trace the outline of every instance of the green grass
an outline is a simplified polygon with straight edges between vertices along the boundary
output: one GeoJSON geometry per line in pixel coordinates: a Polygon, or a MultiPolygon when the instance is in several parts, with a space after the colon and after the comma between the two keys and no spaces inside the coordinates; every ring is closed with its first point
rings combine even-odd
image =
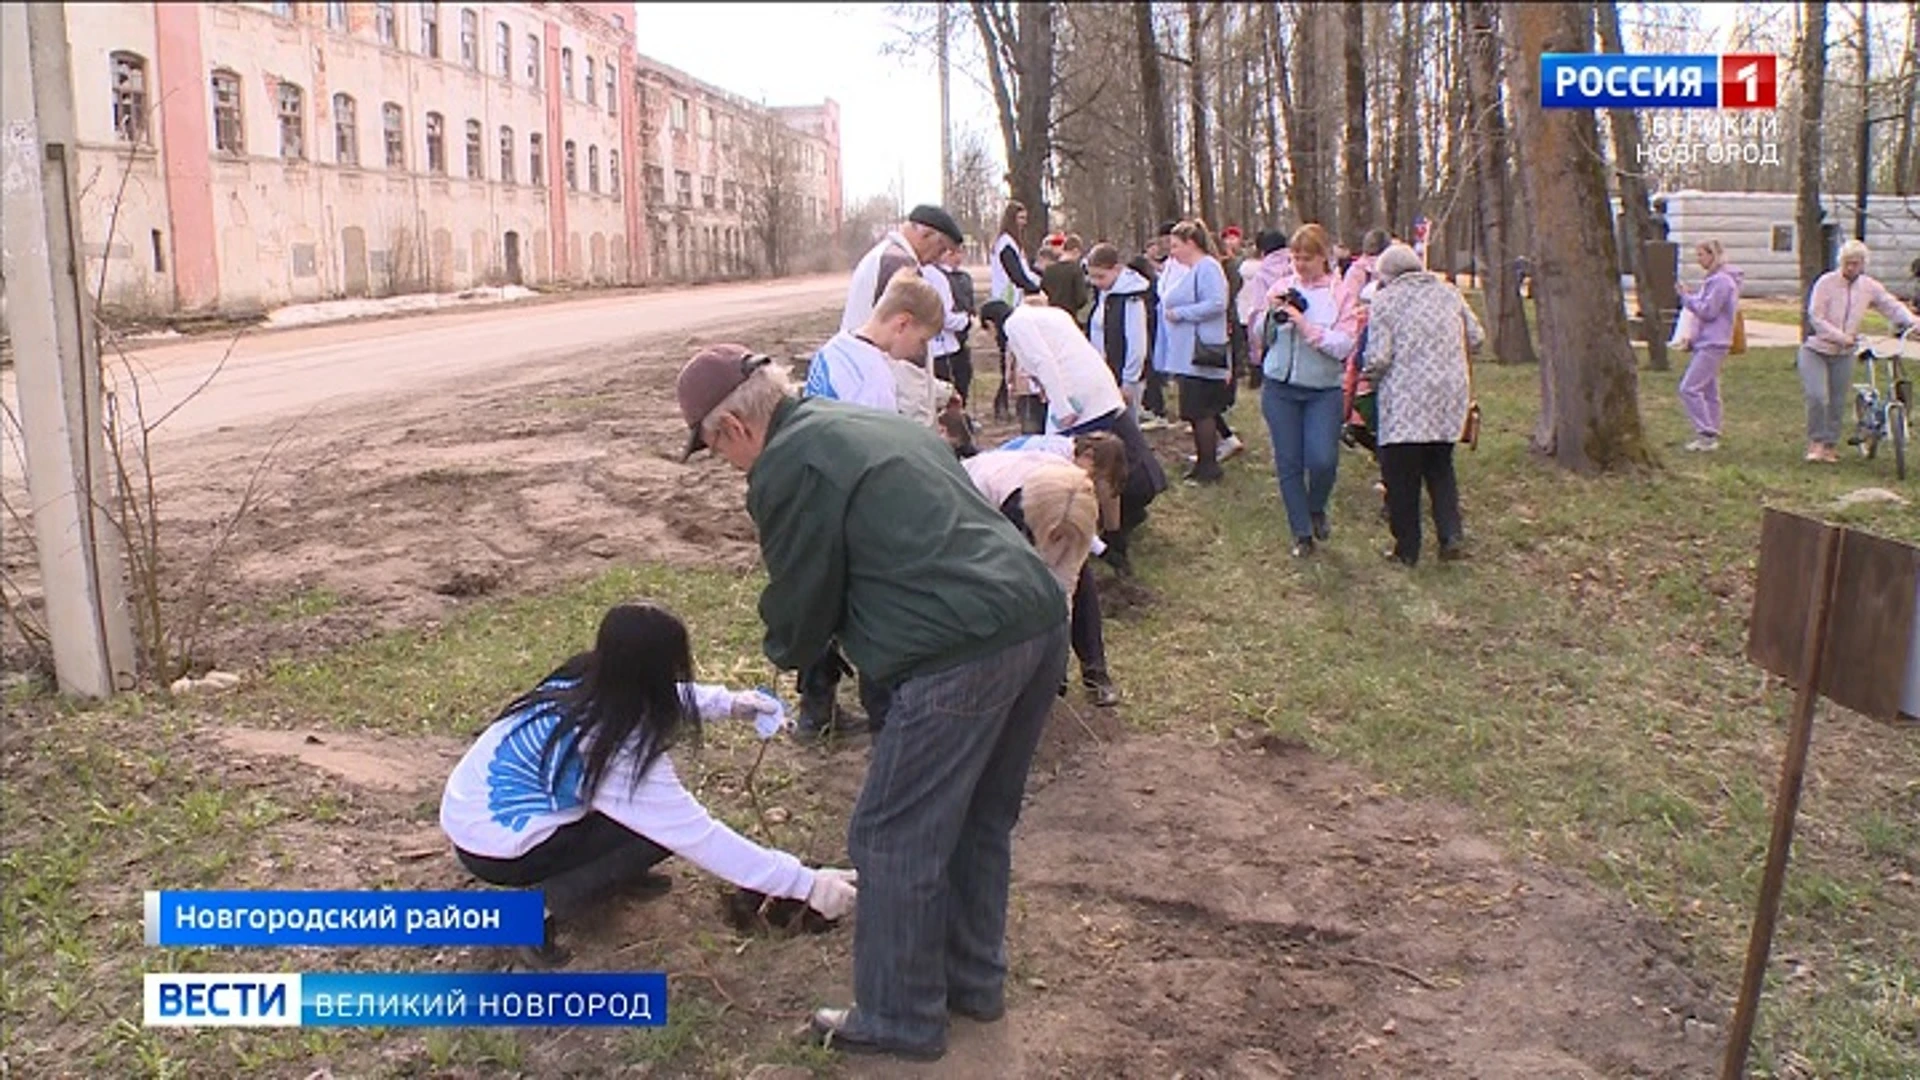
{"type": "MultiPolygon", "coordinates": [[[[1793,302],[1748,299],[1741,302],[1741,310],[1746,317],[1753,320],[1784,325],[1799,326],[1801,321],[1801,308],[1793,302]]],[[[1890,323],[1876,311],[1868,311],[1863,316],[1860,328],[1862,333],[1877,336],[1884,336],[1891,333],[1890,323]]]]}
{"type": "MultiPolygon", "coordinates": [[[[1252,451],[1219,489],[1174,488],[1156,504],[1135,559],[1157,602],[1107,624],[1114,673],[1128,692],[1127,720],[1140,728],[1203,738],[1232,727],[1268,726],[1360,766],[1391,789],[1460,802],[1511,849],[1576,869],[1669,925],[1697,971],[1728,992],[1736,982],[1766,839],[1789,697],[1743,658],[1762,507],[1824,512],[1854,487],[1896,487],[1888,461],[1815,468],[1800,463],[1802,409],[1787,350],[1759,349],[1727,366],[1725,448],[1715,456],[1687,456],[1672,374],[1642,373],[1642,410],[1663,467],[1633,476],[1586,478],[1565,475],[1526,452],[1537,396],[1536,371],[1482,366],[1478,382],[1487,422],[1480,451],[1459,455],[1472,562],[1404,571],[1384,563],[1367,459],[1343,454],[1331,545],[1311,563],[1290,561],[1257,410],[1244,401],[1234,416],[1252,451]]],[[[32,1074],[240,1075],[326,1060],[359,1076],[462,1069],[490,1074],[537,1068],[523,1038],[480,1031],[395,1037],[415,1064],[399,1067],[379,1032],[165,1034],[138,1028],[138,967],[163,962],[206,968],[230,957],[141,950],[136,934],[139,888],[233,885],[276,857],[276,825],[351,830],[368,810],[349,796],[315,792],[283,799],[219,783],[196,765],[188,735],[203,718],[132,696],[100,710],[25,701],[36,721],[3,733],[6,798],[0,801],[0,1014],[9,1062],[32,1074]]],[[[1822,713],[1755,1058],[1761,1075],[1920,1076],[1920,730],[1822,713]]],[[[601,611],[620,600],[655,599],[688,619],[703,679],[753,685],[773,676],[759,652],[758,574],[634,565],[540,595],[472,605],[438,628],[390,634],[313,659],[282,661],[215,707],[238,722],[464,736],[568,653],[588,646],[601,611]]],[[[730,1069],[727,1019],[695,982],[678,998],[669,1028],[597,1042],[602,1058],[696,1074],[730,1069]]],[[[1920,541],[1914,508],[1871,503],[1846,512],[1851,525],[1920,541]]],[[[825,1070],[827,1059],[797,1047],[783,1051],[795,1064],[825,1070]]]]}
{"type": "MultiPolygon", "coordinates": [[[[1132,715],[1157,729],[1263,724],[1360,764],[1390,786],[1468,803],[1515,848],[1582,869],[1680,930],[1698,967],[1723,987],[1735,985],[1765,846],[1789,693],[1759,690],[1760,673],[1743,658],[1761,509],[1771,505],[1831,515],[1835,497],[1860,486],[1897,487],[1890,462],[1849,459],[1836,469],[1802,465],[1799,392],[1784,349],[1760,349],[1728,365],[1724,450],[1708,457],[1678,451],[1688,432],[1673,397],[1677,374],[1641,373],[1642,412],[1664,467],[1642,475],[1586,479],[1565,475],[1527,455],[1538,372],[1482,366],[1478,384],[1488,427],[1480,451],[1459,455],[1473,563],[1402,571],[1384,564],[1367,459],[1344,454],[1330,551],[1303,565],[1290,561],[1270,470],[1243,467],[1217,490],[1175,489],[1139,546],[1146,581],[1162,598],[1144,619],[1109,633],[1118,678],[1152,684],[1132,715]]],[[[1905,1077],[1920,1074],[1913,1015],[1888,1006],[1910,1001],[1912,956],[1920,955],[1920,899],[1912,888],[1913,822],[1920,819],[1920,733],[1843,714],[1821,724],[1775,954],[1822,958],[1812,974],[1771,992],[1755,1057],[1782,1065],[1798,1053],[1821,1075],[1905,1077]]],[[[1847,512],[1850,525],[1911,541],[1920,539],[1913,508],[1872,503],[1847,512]]],[[[1257,414],[1243,404],[1235,416],[1257,462],[1267,451],[1257,414]]]]}

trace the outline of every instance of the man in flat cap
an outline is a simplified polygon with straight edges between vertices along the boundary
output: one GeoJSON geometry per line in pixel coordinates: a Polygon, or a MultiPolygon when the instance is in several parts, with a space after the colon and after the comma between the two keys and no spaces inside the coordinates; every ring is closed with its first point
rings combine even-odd
{"type": "Polygon", "coordinates": [[[678,404],[691,432],[687,456],[705,446],[747,475],[747,509],[756,527],[768,579],[759,601],[766,655],[782,670],[809,665],[836,639],[863,673],[888,683],[893,699],[850,820],[847,846],[862,886],[854,939],[854,1006],[815,1012],[812,1029],[831,1048],[931,1060],[944,1054],[950,1012],[990,1023],[1004,1012],[1005,930],[1011,863],[1010,834],[1019,816],[1028,770],[1067,661],[1067,596],[1029,543],[977,490],[945,442],[925,427],[890,412],[819,398],[797,400],[785,369],[736,345],[715,345],[690,359],[677,380],[678,404]]]}
{"type": "Polygon", "coordinates": [[[853,271],[840,329],[843,333],[856,331],[867,322],[879,298],[899,270],[907,268],[919,273],[922,266],[932,264],[950,248],[962,245],[965,238],[955,220],[941,207],[923,204],[913,208],[904,224],[891,231],[862,258],[853,271]]]}

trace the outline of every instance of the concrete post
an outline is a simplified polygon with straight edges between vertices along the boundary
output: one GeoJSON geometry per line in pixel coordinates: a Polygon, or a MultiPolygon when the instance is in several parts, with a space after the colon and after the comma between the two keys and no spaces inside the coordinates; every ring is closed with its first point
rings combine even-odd
{"type": "Polygon", "coordinates": [[[120,546],[105,509],[112,491],[102,429],[101,373],[80,246],[73,154],[76,145],[68,44],[63,4],[5,4],[0,7],[0,201],[4,227],[3,255],[29,495],[58,684],[63,692],[102,698],[131,683],[135,661],[120,546]]]}

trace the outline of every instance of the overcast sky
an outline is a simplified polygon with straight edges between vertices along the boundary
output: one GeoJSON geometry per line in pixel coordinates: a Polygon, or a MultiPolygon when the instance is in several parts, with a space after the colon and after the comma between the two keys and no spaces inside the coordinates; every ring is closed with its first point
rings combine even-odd
{"type": "MultiPolygon", "coordinates": [[[[939,101],[935,63],[882,55],[885,45],[902,40],[885,4],[740,4],[642,3],[635,6],[638,50],[707,82],[771,105],[809,104],[831,96],[841,109],[843,173],[848,206],[867,195],[887,194],[904,182],[905,205],[939,199],[939,101]]],[[[997,149],[999,140],[990,97],[956,66],[953,73],[952,114],[956,132],[973,126],[997,149]]]]}

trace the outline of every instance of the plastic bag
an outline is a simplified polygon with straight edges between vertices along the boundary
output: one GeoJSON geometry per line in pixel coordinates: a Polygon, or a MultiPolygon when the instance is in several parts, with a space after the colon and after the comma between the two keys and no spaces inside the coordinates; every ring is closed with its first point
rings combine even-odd
{"type": "Polygon", "coordinates": [[[1670,348],[1685,350],[1690,348],[1692,339],[1697,330],[1698,322],[1692,311],[1683,307],[1668,343],[1670,348]]]}

